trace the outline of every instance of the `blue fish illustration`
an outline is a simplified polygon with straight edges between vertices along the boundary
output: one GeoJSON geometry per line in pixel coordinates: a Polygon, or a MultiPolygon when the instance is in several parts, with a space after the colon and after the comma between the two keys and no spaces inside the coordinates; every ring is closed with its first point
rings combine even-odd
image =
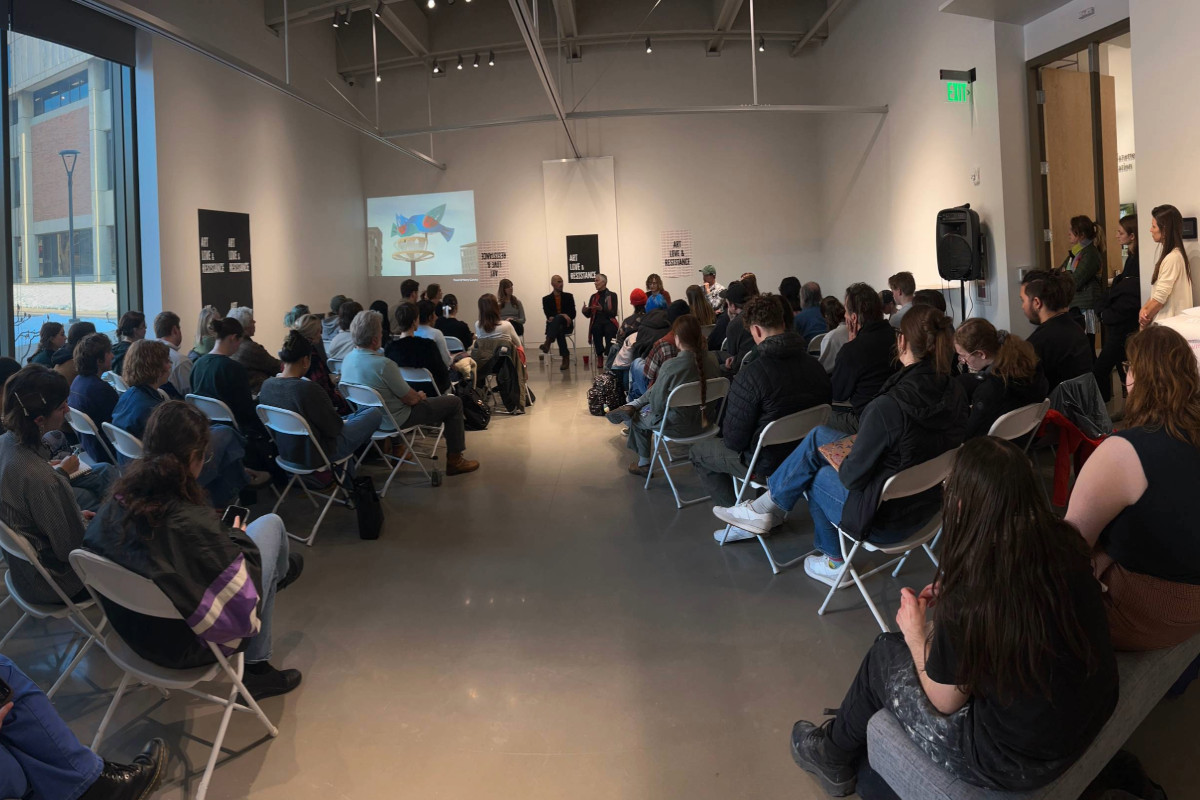
{"type": "Polygon", "coordinates": [[[406,217],[397,213],[391,234],[394,237],[402,237],[411,236],[423,233],[427,235],[440,233],[444,236],[446,241],[450,241],[454,233],[454,229],[442,225],[441,221],[446,207],[444,203],[425,214],[406,217]]]}

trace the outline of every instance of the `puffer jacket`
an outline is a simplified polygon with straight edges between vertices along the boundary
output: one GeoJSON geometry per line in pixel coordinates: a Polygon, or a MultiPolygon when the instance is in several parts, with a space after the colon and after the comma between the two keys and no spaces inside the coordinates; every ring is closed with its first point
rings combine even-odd
{"type": "Polygon", "coordinates": [[[666,309],[656,309],[647,313],[642,317],[641,322],[637,330],[636,339],[633,350],[634,358],[645,357],[656,342],[670,331],[671,326],[666,309]]]}
{"type": "Polygon", "coordinates": [[[843,509],[841,529],[861,539],[867,537],[873,528],[895,530],[917,525],[929,519],[941,504],[941,486],[918,495],[879,505],[884,483],[889,477],[907,468],[924,462],[960,445],[964,439],[969,409],[964,389],[955,377],[938,375],[928,360],[904,368],[885,383],[878,396],[867,405],[863,412],[857,437],[839,472],[839,477],[849,493],[843,509]]]}
{"type": "MultiPolygon", "coordinates": [[[[742,454],[743,463],[748,464],[763,429],[771,422],[793,413],[832,401],[831,381],[824,369],[816,359],[807,353],[803,336],[790,330],[763,340],[758,346],[756,359],[747,363],[734,379],[724,406],[722,425],[722,436],[727,447],[742,454]]],[[[760,456],[756,471],[759,475],[768,476],[793,450],[796,443],[769,446],[760,456]]]]}

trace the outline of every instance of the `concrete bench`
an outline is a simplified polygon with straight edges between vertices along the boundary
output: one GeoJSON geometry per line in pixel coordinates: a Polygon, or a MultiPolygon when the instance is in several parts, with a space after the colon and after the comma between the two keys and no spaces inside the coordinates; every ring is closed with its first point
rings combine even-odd
{"type": "Polygon", "coordinates": [[[902,800],[1076,800],[1108,763],[1193,660],[1200,654],[1200,635],[1172,648],[1144,653],[1117,653],[1117,661],[1120,678],[1120,697],[1112,715],[1089,748],[1073,766],[1048,786],[1031,792],[1003,792],[983,789],[956,779],[938,766],[919,749],[890,711],[881,710],[871,718],[868,728],[868,758],[872,768],[902,800]]]}

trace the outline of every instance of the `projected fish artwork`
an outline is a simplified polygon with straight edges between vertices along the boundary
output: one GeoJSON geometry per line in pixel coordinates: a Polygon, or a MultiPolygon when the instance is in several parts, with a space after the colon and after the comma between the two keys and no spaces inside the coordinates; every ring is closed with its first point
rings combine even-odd
{"type": "Polygon", "coordinates": [[[446,207],[444,203],[425,214],[408,217],[396,214],[391,234],[394,237],[404,237],[422,234],[428,235],[437,233],[441,233],[447,242],[452,239],[455,230],[441,224],[441,220],[445,212],[446,207]]]}

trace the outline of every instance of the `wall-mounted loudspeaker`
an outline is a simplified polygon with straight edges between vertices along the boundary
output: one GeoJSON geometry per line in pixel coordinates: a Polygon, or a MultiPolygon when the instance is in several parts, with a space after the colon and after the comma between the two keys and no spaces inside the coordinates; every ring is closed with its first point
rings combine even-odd
{"type": "Polygon", "coordinates": [[[969,281],[983,279],[983,259],[984,247],[979,215],[967,205],[940,211],[937,216],[937,263],[940,276],[946,280],[969,281]]]}

